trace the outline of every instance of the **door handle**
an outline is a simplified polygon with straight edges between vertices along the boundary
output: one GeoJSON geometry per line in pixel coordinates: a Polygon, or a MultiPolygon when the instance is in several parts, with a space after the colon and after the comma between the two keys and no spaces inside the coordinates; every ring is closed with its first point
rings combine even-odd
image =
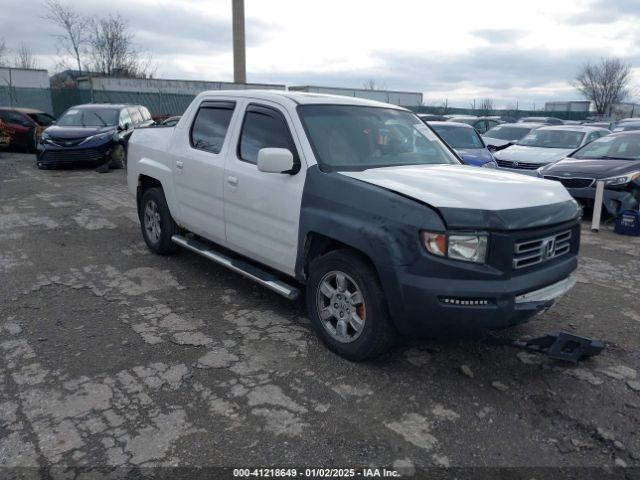
{"type": "Polygon", "coordinates": [[[237,186],[239,181],[238,182],[238,178],[233,176],[228,176],[228,184],[232,186],[237,186]]]}
{"type": "Polygon", "coordinates": [[[176,161],[176,166],[178,169],[182,169],[184,165],[184,163],[185,162],[177,160],[179,161],[176,161]]]}

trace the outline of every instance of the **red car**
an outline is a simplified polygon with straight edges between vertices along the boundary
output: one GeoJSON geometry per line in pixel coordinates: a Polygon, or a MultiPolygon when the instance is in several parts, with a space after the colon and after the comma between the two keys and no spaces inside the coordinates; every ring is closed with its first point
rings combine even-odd
{"type": "Polygon", "coordinates": [[[8,147],[10,143],[11,139],[10,130],[2,120],[0,120],[0,148],[4,149],[8,147]]]}
{"type": "Polygon", "coordinates": [[[52,124],[55,120],[51,115],[36,109],[22,108],[0,107],[0,118],[8,129],[11,137],[10,148],[15,149],[24,150],[30,152],[35,152],[38,140],[42,131],[48,126],[52,124]]]}

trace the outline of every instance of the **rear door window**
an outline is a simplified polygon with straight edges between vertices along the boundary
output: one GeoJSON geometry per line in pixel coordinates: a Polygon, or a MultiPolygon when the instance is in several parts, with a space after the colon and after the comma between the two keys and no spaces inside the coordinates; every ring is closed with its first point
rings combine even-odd
{"type": "Polygon", "coordinates": [[[150,113],[146,107],[142,106],[139,109],[141,113],[142,117],[144,121],[147,121],[152,119],[152,117],[150,113]]]}
{"type": "Polygon", "coordinates": [[[133,125],[136,126],[142,123],[142,116],[138,110],[134,108],[129,108],[129,112],[133,125]]]}
{"type": "Polygon", "coordinates": [[[193,148],[206,151],[215,154],[219,154],[222,149],[224,142],[235,106],[235,102],[203,102],[200,107],[191,126],[190,137],[190,143],[193,148]]]}
{"type": "Polygon", "coordinates": [[[260,105],[249,105],[246,112],[239,141],[238,155],[241,160],[257,165],[257,158],[259,150],[263,148],[285,148],[291,150],[297,163],[297,156],[295,146],[285,119],[281,112],[272,108],[260,105]]]}

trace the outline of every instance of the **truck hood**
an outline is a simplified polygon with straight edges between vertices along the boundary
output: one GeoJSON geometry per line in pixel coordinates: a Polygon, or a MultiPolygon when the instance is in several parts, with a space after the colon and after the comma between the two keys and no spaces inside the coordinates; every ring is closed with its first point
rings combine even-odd
{"type": "Polygon", "coordinates": [[[484,210],[503,210],[548,205],[571,200],[571,196],[559,182],[548,181],[515,173],[457,165],[413,165],[376,168],[357,172],[339,172],[344,175],[397,192],[437,208],[458,208],[484,210]]]}
{"type": "Polygon", "coordinates": [[[514,173],[460,165],[418,165],[375,168],[359,172],[338,172],[343,175],[378,186],[424,203],[438,210],[449,229],[469,229],[514,230],[558,224],[579,218],[580,208],[560,182],[545,180],[514,173]]]}
{"type": "Polygon", "coordinates": [[[598,179],[623,175],[631,172],[640,170],[640,161],[632,160],[596,159],[588,159],[566,158],[546,168],[543,173],[545,175],[561,175],[568,178],[575,176],[585,176],[598,179]]]}
{"type": "Polygon", "coordinates": [[[495,153],[495,158],[501,160],[524,162],[539,164],[541,165],[551,163],[563,159],[576,149],[533,147],[517,145],[513,145],[505,149],[495,153]]]}

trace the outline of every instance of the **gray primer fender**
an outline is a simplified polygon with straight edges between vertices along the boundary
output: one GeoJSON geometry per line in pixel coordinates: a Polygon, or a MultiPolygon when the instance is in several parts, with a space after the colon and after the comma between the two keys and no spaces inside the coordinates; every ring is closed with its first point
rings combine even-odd
{"type": "Polygon", "coordinates": [[[308,169],[302,198],[296,278],[304,283],[306,279],[304,269],[309,235],[316,233],[336,240],[362,252],[371,260],[379,275],[387,299],[401,298],[393,267],[415,263],[423,251],[418,232],[422,229],[442,232],[445,227],[440,215],[430,207],[387,190],[334,172],[324,173],[314,166],[308,169]]]}

